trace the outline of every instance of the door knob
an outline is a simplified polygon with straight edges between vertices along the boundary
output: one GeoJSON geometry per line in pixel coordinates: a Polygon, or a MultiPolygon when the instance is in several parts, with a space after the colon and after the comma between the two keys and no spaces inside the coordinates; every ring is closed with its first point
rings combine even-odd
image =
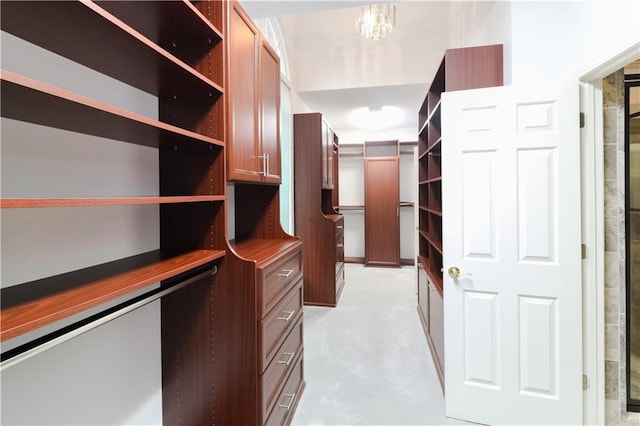
{"type": "Polygon", "coordinates": [[[452,266],[448,268],[448,273],[451,278],[456,279],[461,275],[461,272],[459,268],[455,266],[452,266]]]}
{"type": "Polygon", "coordinates": [[[458,266],[452,266],[448,268],[448,273],[450,277],[454,279],[458,279],[461,275],[472,275],[469,273],[463,273],[458,266]]]}

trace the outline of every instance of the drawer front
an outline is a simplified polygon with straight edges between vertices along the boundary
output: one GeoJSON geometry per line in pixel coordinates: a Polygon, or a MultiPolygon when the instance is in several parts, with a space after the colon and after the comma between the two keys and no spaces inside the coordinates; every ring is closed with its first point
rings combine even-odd
{"type": "Polygon", "coordinates": [[[259,324],[259,338],[258,342],[259,346],[259,372],[262,373],[265,369],[286,337],[287,333],[291,330],[298,319],[302,314],[303,301],[302,282],[301,278],[296,285],[267,315],[259,324]]]}
{"type": "Polygon", "coordinates": [[[286,378],[292,369],[295,361],[302,350],[303,344],[303,320],[300,318],[270,363],[261,379],[263,418],[266,418],[268,414],[272,409],[277,399],[278,393],[281,388],[286,378]]]}
{"type": "Polygon", "coordinates": [[[294,365],[293,369],[276,401],[276,403],[265,423],[268,425],[278,425],[289,424],[292,418],[304,387],[303,366],[303,352],[294,365]]]}
{"type": "Polygon", "coordinates": [[[260,310],[259,314],[261,318],[279,301],[283,294],[297,282],[302,272],[302,253],[297,251],[294,255],[284,259],[273,266],[262,271],[262,283],[259,283],[258,289],[260,310]]]}

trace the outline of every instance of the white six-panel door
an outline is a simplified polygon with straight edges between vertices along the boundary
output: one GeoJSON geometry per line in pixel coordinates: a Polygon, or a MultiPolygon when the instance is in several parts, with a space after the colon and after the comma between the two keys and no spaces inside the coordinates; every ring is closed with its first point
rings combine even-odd
{"type": "Polygon", "coordinates": [[[442,97],[442,161],[444,300],[445,314],[445,367],[446,412],[448,416],[486,424],[582,424],[581,254],[578,83],[520,88],[512,86],[444,93],[442,97]],[[462,275],[455,279],[448,274],[449,267],[458,267],[462,275]]]}

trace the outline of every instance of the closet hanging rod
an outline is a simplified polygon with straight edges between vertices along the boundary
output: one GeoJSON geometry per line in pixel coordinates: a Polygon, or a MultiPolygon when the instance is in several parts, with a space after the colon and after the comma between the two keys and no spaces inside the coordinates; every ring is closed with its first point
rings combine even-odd
{"type": "Polygon", "coordinates": [[[207,277],[217,273],[217,266],[215,266],[184,280],[171,285],[154,289],[127,301],[121,303],[103,311],[95,314],[27,343],[1,354],[0,372],[32,357],[55,347],[63,343],[109,322],[193,283],[207,277]]]}

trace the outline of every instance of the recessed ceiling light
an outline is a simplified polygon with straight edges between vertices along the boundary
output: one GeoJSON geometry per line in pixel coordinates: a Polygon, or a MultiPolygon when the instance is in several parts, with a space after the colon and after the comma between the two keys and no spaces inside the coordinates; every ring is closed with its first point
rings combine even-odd
{"type": "Polygon", "coordinates": [[[403,118],[400,108],[392,106],[381,106],[379,107],[362,107],[354,110],[351,114],[351,122],[358,128],[369,130],[379,130],[392,127],[399,124],[403,118]]]}

